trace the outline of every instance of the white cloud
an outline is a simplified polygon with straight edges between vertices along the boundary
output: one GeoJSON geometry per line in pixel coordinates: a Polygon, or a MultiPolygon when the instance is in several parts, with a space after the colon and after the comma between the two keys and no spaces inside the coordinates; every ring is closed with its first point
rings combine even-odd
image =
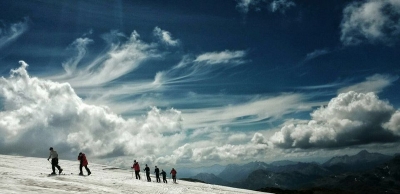
{"type": "Polygon", "coordinates": [[[154,58],[158,58],[161,54],[156,52],[156,45],[146,43],[140,40],[139,35],[135,30],[124,44],[119,44],[118,39],[122,37],[121,33],[114,31],[110,33],[103,36],[110,44],[109,50],[93,60],[88,64],[82,64],[79,70],[74,69],[84,56],[85,52],[86,52],[85,47],[87,43],[91,42],[90,39],[84,38],[85,39],[79,38],[71,45],[76,47],[79,52],[78,56],[74,57],[63,64],[65,70],[68,70],[66,74],[55,76],[46,77],[52,80],[66,82],[70,83],[74,87],[89,87],[102,85],[119,78],[124,75],[133,71],[141,65],[145,61],[154,58]],[[68,75],[71,70],[75,71],[73,77],[68,75]],[[113,42],[117,40],[117,44],[113,42]]]}
{"type": "Polygon", "coordinates": [[[175,46],[179,45],[179,40],[174,40],[172,37],[170,32],[163,30],[158,27],[155,27],[153,31],[153,35],[158,38],[161,42],[169,46],[175,46]]]}
{"type": "Polygon", "coordinates": [[[236,6],[239,10],[240,11],[244,13],[247,13],[248,12],[251,5],[255,5],[259,3],[261,1],[257,0],[237,0],[237,2],[238,2],[236,6]]]}
{"type": "MultiPolygon", "coordinates": [[[[153,60],[161,60],[169,53],[162,51],[159,44],[153,43],[147,43],[140,40],[139,34],[134,31],[130,37],[126,37],[121,33],[117,31],[113,31],[102,36],[109,45],[105,52],[98,54],[96,58],[87,60],[83,60],[87,51],[87,45],[93,41],[87,38],[78,38],[68,47],[77,50],[77,55],[72,57],[62,64],[66,72],[62,74],[49,76],[43,78],[61,82],[68,82],[81,96],[85,96],[88,101],[95,104],[105,103],[109,104],[116,98],[120,96],[137,96],[147,93],[151,91],[155,92],[160,91],[173,84],[182,84],[201,80],[209,78],[209,74],[224,66],[218,66],[215,64],[225,64],[236,65],[248,62],[243,59],[246,55],[246,51],[228,51],[203,53],[196,57],[189,54],[183,56],[182,61],[177,65],[169,69],[157,72],[154,76],[154,80],[148,79],[133,79],[114,86],[110,89],[110,83],[122,77],[127,74],[135,71],[139,66],[144,65],[146,61],[153,60]],[[126,41],[120,41],[125,39],[126,41]]],[[[137,110],[132,104],[126,105],[119,105],[113,104],[119,111],[130,110],[137,110]]],[[[166,32],[156,27],[154,32],[166,32]]],[[[149,105],[144,102],[142,107],[149,105]]]]}
{"type": "MultiPolygon", "coordinates": [[[[27,65],[22,62],[21,67],[12,71],[12,77],[0,79],[0,98],[4,99],[4,108],[0,113],[0,144],[2,148],[2,153],[21,153],[28,155],[40,156],[43,149],[52,146],[58,147],[63,156],[80,151],[84,151],[97,158],[110,158],[121,157],[138,158],[142,161],[163,164],[177,164],[199,162],[203,164],[210,162],[223,162],[227,160],[232,162],[258,159],[265,159],[266,154],[270,155],[270,144],[262,133],[256,133],[252,136],[248,133],[238,133],[228,128],[217,127],[222,125],[256,122],[264,119],[277,117],[292,112],[309,110],[312,105],[304,102],[304,96],[293,94],[284,94],[275,97],[252,100],[246,103],[224,107],[210,108],[197,111],[192,110],[180,111],[174,109],[162,110],[154,107],[143,116],[126,119],[112,112],[108,107],[89,105],[80,99],[70,85],[30,77],[26,71],[27,65]]],[[[354,94],[350,93],[332,101],[327,107],[319,109],[312,114],[313,121],[293,122],[294,127],[286,126],[277,133],[294,139],[287,138],[280,142],[270,140],[276,147],[298,147],[302,148],[313,147],[333,147],[360,143],[392,141],[397,138],[393,133],[398,133],[399,114],[394,114],[389,121],[390,115],[394,111],[392,107],[372,94],[354,94]],[[368,130],[361,129],[360,125],[372,128],[378,126],[379,130],[374,130],[373,140],[369,139],[372,135],[358,135],[368,130]],[[337,127],[337,131],[332,132],[327,129],[337,127]],[[310,142],[306,144],[308,133],[310,142]],[[319,131],[313,127],[324,130],[319,131]],[[370,123],[380,123],[375,125],[370,123]],[[330,141],[335,138],[335,142],[330,141]]],[[[197,94],[192,94],[191,99],[195,99],[197,94]]],[[[221,104],[217,101],[212,103],[221,104]]]]}
{"type": "Polygon", "coordinates": [[[2,48],[11,42],[14,41],[20,36],[28,30],[28,18],[25,18],[24,21],[12,24],[9,26],[3,26],[3,28],[0,28],[0,49],[2,48]]]}
{"type": "Polygon", "coordinates": [[[232,144],[236,144],[235,143],[244,141],[247,137],[247,135],[242,133],[238,133],[240,134],[234,134],[228,137],[228,142],[232,144]]]}
{"type": "Polygon", "coordinates": [[[246,62],[246,61],[242,59],[248,54],[244,51],[234,51],[224,50],[226,51],[218,52],[211,52],[202,54],[197,56],[194,62],[199,63],[204,63],[209,65],[220,64],[241,64],[246,62]]]}
{"type": "Polygon", "coordinates": [[[247,54],[246,51],[227,51],[215,52],[209,52],[201,54],[195,57],[189,54],[183,56],[181,61],[178,64],[167,70],[158,72],[155,76],[154,82],[152,84],[156,87],[193,82],[202,80],[209,79],[211,74],[216,71],[222,68],[228,68],[233,66],[242,64],[248,62],[244,59],[247,54]]]}
{"type": "Polygon", "coordinates": [[[130,156],[144,157],[149,155],[160,156],[175,148],[184,137],[181,124],[182,120],[180,111],[173,109],[163,111],[153,107],[147,114],[137,118],[125,119],[111,111],[106,107],[90,105],[83,102],[68,83],[58,83],[29,76],[26,70],[27,64],[21,61],[21,67],[13,71],[9,78],[1,77],[0,82],[1,89],[0,96],[3,100],[4,107],[0,114],[0,144],[2,148],[2,153],[15,153],[39,156],[43,149],[52,146],[59,147],[59,151],[68,154],[83,150],[95,157],[130,156]]]}
{"type": "Polygon", "coordinates": [[[356,45],[363,42],[374,43],[381,43],[391,45],[399,39],[400,33],[400,1],[396,0],[368,0],[366,1],[357,1],[349,4],[343,11],[343,19],[341,23],[341,40],[344,45],[356,45]]]}
{"type": "Polygon", "coordinates": [[[174,151],[172,155],[169,155],[165,157],[160,157],[156,159],[156,163],[166,164],[185,163],[200,163],[209,161],[213,161],[217,162],[229,160],[231,161],[240,159],[241,161],[252,160],[256,158],[264,158],[266,153],[270,150],[268,144],[263,141],[265,138],[261,133],[255,133],[251,141],[246,143],[237,145],[227,144],[209,145],[213,143],[209,142],[207,146],[199,146],[195,143],[191,144],[186,144],[180,147],[174,151]]]}
{"type": "Polygon", "coordinates": [[[305,121],[289,121],[282,127],[280,131],[275,133],[270,139],[275,146],[283,148],[324,148],[366,144],[376,142],[391,142],[399,140],[400,137],[389,130],[382,127],[382,124],[387,123],[395,111],[393,107],[387,102],[381,100],[373,93],[358,93],[350,91],[350,92],[340,94],[335,98],[332,99],[326,107],[321,107],[311,114],[313,120],[305,121]]]}
{"type": "MultiPolygon", "coordinates": [[[[226,68],[246,62],[244,58],[246,55],[246,51],[233,51],[211,52],[201,54],[195,57],[189,54],[183,56],[182,60],[178,65],[166,70],[157,72],[152,79],[134,78],[117,85],[112,85],[112,81],[134,71],[146,61],[153,59],[160,60],[166,53],[159,49],[159,45],[155,43],[146,43],[140,40],[138,34],[134,31],[126,42],[122,42],[119,40],[127,38],[118,31],[112,31],[102,37],[111,45],[106,52],[99,54],[98,57],[86,63],[82,63],[84,57],[87,50],[86,45],[94,41],[87,38],[79,38],[71,44],[70,48],[76,49],[78,54],[65,62],[63,66],[66,71],[66,73],[60,75],[44,77],[44,78],[59,82],[66,82],[70,84],[80,96],[85,97],[85,102],[95,105],[109,105],[113,111],[124,114],[142,111],[150,106],[156,105],[172,107],[170,103],[155,96],[156,94],[165,90],[170,86],[188,83],[206,79],[209,79],[209,75],[222,68],[226,68]],[[125,99],[129,98],[135,100],[127,102],[121,102],[115,103],[115,99],[120,99],[121,97],[125,99]],[[153,97],[149,96],[149,92],[155,93],[153,97]],[[230,64],[228,65],[216,65],[218,64],[230,64]]],[[[174,103],[174,98],[170,100],[174,103]]]]}
{"type": "MultiPolygon", "coordinates": [[[[390,86],[395,82],[398,80],[399,76],[388,75],[380,74],[375,74],[373,75],[365,78],[365,80],[361,82],[350,85],[349,80],[345,80],[340,82],[330,83],[324,85],[308,86],[298,87],[296,88],[308,90],[332,89],[337,89],[337,93],[336,94],[345,93],[351,91],[353,91],[359,93],[366,93],[371,92],[378,93],[382,92],[385,88],[390,86]]],[[[325,93],[325,95],[336,95],[334,94],[336,93],[330,91],[325,93]]]]}
{"type": "Polygon", "coordinates": [[[251,140],[252,143],[257,144],[264,144],[268,145],[267,140],[261,133],[255,133],[252,139],[251,140]]]}
{"type": "Polygon", "coordinates": [[[306,61],[316,58],[320,56],[325,55],[331,52],[327,49],[319,49],[317,50],[316,50],[312,52],[307,54],[305,60],[306,61]]]}
{"type": "Polygon", "coordinates": [[[246,14],[247,13],[251,10],[249,9],[253,9],[257,11],[261,10],[263,3],[268,3],[271,12],[277,12],[284,13],[290,8],[296,6],[296,4],[291,0],[237,0],[237,4],[236,6],[239,11],[246,14]]]}
{"type": "MultiPolygon", "coordinates": [[[[166,53],[159,49],[159,45],[155,43],[147,43],[140,40],[139,34],[134,31],[125,43],[119,40],[127,38],[123,34],[117,31],[112,31],[102,36],[110,46],[104,53],[100,53],[97,58],[93,59],[87,63],[82,63],[82,59],[84,58],[87,51],[86,46],[93,41],[87,38],[79,38],[74,41],[69,48],[74,48],[79,53],[62,64],[66,72],[60,75],[44,77],[48,79],[61,82],[68,82],[78,91],[83,92],[87,95],[91,96],[102,95],[98,98],[110,97],[129,94],[138,94],[151,91],[161,90],[164,85],[168,84],[188,82],[206,78],[206,75],[213,70],[209,68],[201,68],[200,66],[205,64],[228,63],[235,64],[240,64],[245,61],[240,58],[245,56],[245,51],[228,51],[209,53],[200,56],[199,61],[195,62],[193,58],[184,57],[191,66],[180,66],[158,72],[154,75],[154,80],[141,80],[135,79],[124,83],[114,88],[112,92],[107,88],[101,88],[101,86],[105,86],[111,82],[125,75],[134,71],[146,61],[154,59],[161,59],[166,53]]],[[[164,34],[170,34],[156,27],[155,31],[164,34]]],[[[164,39],[170,41],[169,44],[174,44],[174,40],[170,39],[164,39]]],[[[92,99],[93,102],[100,101],[92,99]]]]}
{"type": "Polygon", "coordinates": [[[81,98],[77,96],[73,88],[67,83],[60,83],[29,76],[26,63],[21,60],[21,67],[12,71],[11,76],[7,78],[1,77],[0,82],[1,89],[0,96],[3,100],[4,107],[0,114],[0,144],[2,148],[2,153],[10,154],[15,153],[26,155],[41,156],[44,149],[53,146],[66,158],[73,159],[77,151],[83,151],[91,155],[93,159],[107,161],[106,158],[129,157],[140,158],[141,161],[173,164],[211,160],[218,161],[229,159],[251,159],[255,157],[263,157],[268,147],[263,135],[256,132],[252,138],[245,134],[240,134],[231,131],[227,128],[211,127],[195,130],[191,134],[186,132],[183,126],[183,114],[179,111],[174,109],[162,110],[154,107],[143,116],[126,119],[112,112],[108,107],[91,105],[86,104],[81,98]],[[188,138],[192,139],[190,144],[184,144],[188,138]]]}
{"type": "Polygon", "coordinates": [[[270,7],[271,5],[271,10],[272,12],[276,12],[278,11],[282,13],[285,13],[287,9],[289,9],[291,7],[297,6],[296,5],[293,1],[289,0],[275,0],[271,2],[270,7]]]}
{"type": "Polygon", "coordinates": [[[71,76],[75,71],[78,64],[86,54],[86,47],[89,43],[93,42],[93,40],[86,38],[77,38],[71,45],[71,47],[76,48],[78,52],[77,56],[68,60],[68,61],[62,64],[62,65],[68,76],[71,76]]]}
{"type": "Polygon", "coordinates": [[[218,136],[227,135],[223,133],[227,130],[220,127],[214,126],[211,127],[208,127],[198,128],[194,130],[193,131],[188,137],[192,139],[194,138],[205,137],[208,139],[211,139],[211,135],[215,135],[216,134],[218,136]]]}
{"type": "Polygon", "coordinates": [[[366,93],[370,92],[379,93],[385,88],[393,84],[393,82],[397,81],[399,77],[397,76],[391,76],[387,75],[375,74],[375,75],[365,78],[367,79],[363,82],[355,84],[356,85],[349,86],[339,89],[338,93],[343,93],[351,91],[354,91],[360,93],[366,93]]]}
{"type": "Polygon", "coordinates": [[[262,99],[256,99],[233,105],[220,107],[206,108],[195,110],[182,110],[185,117],[183,122],[187,128],[193,128],[216,125],[218,126],[238,124],[237,125],[254,122],[258,122],[267,119],[275,119],[289,113],[305,111],[310,110],[312,105],[304,102],[305,96],[297,94],[283,94],[279,96],[262,99]]]}
{"type": "Polygon", "coordinates": [[[384,128],[389,130],[393,132],[395,134],[399,136],[400,136],[400,112],[399,110],[395,112],[387,123],[384,123],[383,126],[384,128]]]}

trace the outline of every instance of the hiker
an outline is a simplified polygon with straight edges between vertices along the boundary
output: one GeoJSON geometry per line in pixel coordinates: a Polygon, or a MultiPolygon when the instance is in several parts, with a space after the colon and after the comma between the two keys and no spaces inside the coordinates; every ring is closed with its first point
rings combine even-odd
{"type": "Polygon", "coordinates": [[[150,182],[151,182],[150,173],[150,169],[147,165],[146,163],[146,166],[144,170],[146,173],[147,181],[150,182]]]}
{"type": "Polygon", "coordinates": [[[80,171],[79,175],[83,175],[82,168],[83,167],[85,167],[86,170],[88,174],[88,177],[91,173],[90,169],[87,167],[88,163],[87,159],[84,153],[80,152],[78,156],[78,160],[80,161],[80,171]]]}
{"type": "Polygon", "coordinates": [[[48,162],[51,157],[52,171],[51,175],[55,175],[56,174],[55,172],[55,168],[56,166],[59,171],[59,173],[60,175],[63,170],[58,164],[58,153],[52,148],[54,147],[50,147],[50,154],[47,160],[48,160],[48,162]]]}
{"type": "Polygon", "coordinates": [[[166,173],[162,168],[162,170],[161,174],[163,178],[163,182],[166,183],[167,183],[166,174],[166,173]]]}
{"type": "Polygon", "coordinates": [[[173,167],[170,173],[171,175],[172,173],[172,178],[174,183],[176,183],[176,176],[177,172],[173,167]]]}
{"type": "Polygon", "coordinates": [[[159,170],[157,166],[155,166],[155,171],[154,171],[156,176],[156,180],[157,182],[161,182],[159,175],[160,174],[159,170]]]}
{"type": "Polygon", "coordinates": [[[133,165],[131,168],[134,169],[135,173],[136,180],[137,179],[141,180],[139,179],[141,179],[139,172],[140,174],[140,167],[138,161],[137,163],[135,159],[133,165]]]}

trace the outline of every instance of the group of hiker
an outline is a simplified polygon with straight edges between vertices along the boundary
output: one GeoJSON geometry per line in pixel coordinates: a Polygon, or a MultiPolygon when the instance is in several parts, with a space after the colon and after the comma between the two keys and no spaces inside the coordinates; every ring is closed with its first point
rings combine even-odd
{"type": "MultiPolygon", "coordinates": [[[[156,182],[161,182],[160,177],[160,175],[161,174],[163,178],[163,183],[167,183],[166,175],[167,175],[165,171],[162,168],[161,173],[160,173],[159,168],[156,166],[155,165],[155,170],[154,172],[156,176],[156,182]]],[[[135,159],[133,165],[131,168],[134,169],[135,173],[135,175],[136,179],[140,180],[141,179],[140,174],[140,168],[139,164],[135,159]]],[[[148,182],[151,182],[150,173],[150,169],[147,164],[145,164],[146,168],[145,166],[144,170],[146,174],[146,177],[148,182]]],[[[176,183],[176,176],[177,172],[173,167],[170,173],[172,176],[173,182],[176,183]]]]}
{"type": "MultiPolygon", "coordinates": [[[[50,175],[56,175],[55,168],[57,168],[59,173],[60,174],[61,174],[63,170],[58,164],[58,155],[57,151],[52,148],[54,147],[50,147],[50,154],[47,160],[49,161],[51,158],[52,172],[50,175]]],[[[88,162],[85,154],[81,152],[80,152],[77,159],[80,161],[79,171],[80,169],[80,173],[78,174],[83,176],[82,168],[85,167],[86,170],[88,175],[92,174],[91,173],[90,169],[86,166],[88,166],[88,162]]],[[[167,183],[166,175],[167,175],[165,171],[162,169],[160,173],[158,166],[155,166],[155,170],[154,172],[156,176],[156,182],[161,182],[160,178],[160,174],[162,175],[163,179],[163,183],[167,183]]],[[[140,174],[140,168],[139,164],[135,159],[133,165],[131,168],[134,169],[135,173],[136,179],[141,179],[140,174]]],[[[149,182],[151,182],[150,173],[150,169],[146,163],[144,170],[146,174],[147,180],[149,182]]],[[[173,167],[170,173],[172,176],[173,182],[176,183],[176,176],[177,172],[173,167]]]]}
{"type": "MultiPolygon", "coordinates": [[[[50,154],[47,160],[49,161],[51,158],[52,169],[52,173],[49,175],[56,175],[55,170],[57,167],[59,174],[61,174],[63,170],[58,164],[58,155],[57,151],[52,148],[54,147],[50,147],[50,154]]],[[[83,175],[82,169],[84,166],[86,170],[88,175],[92,174],[91,173],[90,169],[86,166],[88,166],[88,162],[85,154],[81,152],[80,152],[77,159],[80,161],[80,165],[79,167],[80,171],[79,175],[83,175]]]]}

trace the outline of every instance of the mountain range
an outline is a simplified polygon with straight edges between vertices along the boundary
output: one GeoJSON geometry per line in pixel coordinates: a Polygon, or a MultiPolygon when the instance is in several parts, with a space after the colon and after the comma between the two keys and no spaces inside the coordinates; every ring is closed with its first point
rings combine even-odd
{"type": "Polygon", "coordinates": [[[322,166],[331,171],[336,173],[351,172],[361,172],[376,167],[376,166],[385,162],[392,158],[392,156],[390,156],[378,153],[370,153],[365,150],[361,150],[358,154],[351,156],[346,155],[342,156],[337,156],[332,158],[326,162],[322,164],[322,166]]]}
{"type": "Polygon", "coordinates": [[[218,185],[229,186],[231,183],[223,179],[218,177],[215,175],[211,173],[200,173],[195,176],[191,177],[194,179],[201,180],[207,183],[210,183],[218,185]]]}
{"type": "Polygon", "coordinates": [[[257,162],[252,162],[242,165],[231,164],[226,166],[226,167],[222,172],[218,174],[218,177],[229,182],[233,182],[242,181],[246,179],[248,175],[256,170],[263,169],[267,169],[273,167],[267,163],[255,161],[257,162]]]}
{"type": "Polygon", "coordinates": [[[180,168],[179,171],[179,177],[184,178],[190,178],[198,174],[205,173],[209,173],[218,174],[222,172],[226,167],[226,166],[215,164],[215,165],[203,167],[191,168],[180,168]]]}
{"type": "Polygon", "coordinates": [[[333,176],[328,176],[313,182],[311,186],[313,187],[334,188],[352,192],[357,193],[400,193],[400,155],[397,155],[392,159],[385,163],[380,165],[373,169],[364,172],[352,173],[344,173],[333,176]]]}
{"type": "MultiPolygon", "coordinates": [[[[392,177],[400,174],[399,167],[395,166],[396,157],[377,153],[371,153],[365,150],[363,150],[354,155],[335,156],[321,164],[314,162],[307,163],[303,162],[286,161],[278,161],[270,163],[258,162],[251,162],[243,165],[231,164],[226,166],[219,174],[207,173],[200,173],[192,177],[196,179],[201,180],[207,183],[256,190],[263,188],[296,189],[318,188],[335,189],[352,190],[353,188],[349,186],[337,186],[348,179],[367,180],[367,182],[375,176],[383,176],[390,172],[392,177]],[[387,165],[392,171],[382,172],[386,169],[381,165],[387,165]],[[381,168],[372,174],[367,173],[375,168],[381,168]]],[[[394,185],[391,181],[381,181],[383,185],[387,186],[394,185]]],[[[395,180],[395,177],[390,180],[395,180]]]]}

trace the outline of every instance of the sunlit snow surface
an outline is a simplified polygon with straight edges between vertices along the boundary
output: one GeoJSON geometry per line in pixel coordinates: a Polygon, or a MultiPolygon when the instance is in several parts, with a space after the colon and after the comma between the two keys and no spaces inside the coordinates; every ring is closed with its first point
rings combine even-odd
{"type": "MultiPolygon", "coordinates": [[[[79,176],[79,161],[60,160],[59,164],[64,170],[62,175],[48,176],[51,172],[51,164],[44,158],[40,158],[0,155],[0,193],[69,193],[161,193],[231,193],[262,193],[254,191],[200,183],[196,183],[178,180],[178,184],[174,184],[168,176],[168,184],[152,182],[146,182],[144,174],[141,174],[143,180],[136,180],[132,175],[132,171],[128,170],[118,169],[108,166],[90,163],[88,167],[92,170],[92,175],[88,176],[79,176]]],[[[155,181],[155,177],[152,177],[152,181],[155,181]]],[[[84,167],[83,169],[84,174],[86,174],[84,167]]],[[[177,169],[179,176],[179,167],[177,169]]]]}

